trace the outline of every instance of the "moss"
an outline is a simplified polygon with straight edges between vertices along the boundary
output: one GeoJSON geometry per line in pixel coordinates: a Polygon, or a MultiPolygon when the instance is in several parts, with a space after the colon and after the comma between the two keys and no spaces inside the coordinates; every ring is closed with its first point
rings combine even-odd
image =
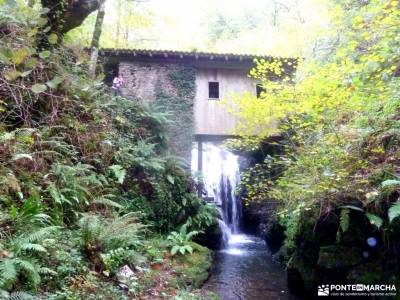
{"type": "Polygon", "coordinates": [[[177,300],[223,300],[218,295],[214,293],[209,291],[197,290],[192,292],[188,292],[183,290],[184,291],[179,291],[175,298],[172,299],[177,300]]]}
{"type": "MultiPolygon", "coordinates": [[[[288,277],[295,275],[294,277],[299,277],[294,279],[296,281],[301,281],[301,285],[305,285],[303,286],[308,290],[312,289],[312,288],[314,284],[315,277],[315,273],[312,265],[304,261],[304,259],[295,253],[289,260],[287,264],[287,267],[288,277]]],[[[291,278],[288,278],[290,285],[290,282],[291,278]]]]}
{"type": "Polygon", "coordinates": [[[181,282],[184,286],[189,286],[192,288],[197,288],[201,286],[207,279],[209,275],[209,269],[211,268],[212,260],[210,250],[207,248],[199,245],[195,243],[190,243],[194,250],[192,254],[181,256],[177,256],[174,262],[174,267],[176,272],[180,274],[179,278],[181,282]]]}
{"type": "Polygon", "coordinates": [[[334,245],[329,246],[325,246],[320,248],[318,263],[319,266],[329,269],[342,268],[346,268],[357,265],[358,263],[362,261],[362,250],[354,247],[346,247],[334,245]]]}

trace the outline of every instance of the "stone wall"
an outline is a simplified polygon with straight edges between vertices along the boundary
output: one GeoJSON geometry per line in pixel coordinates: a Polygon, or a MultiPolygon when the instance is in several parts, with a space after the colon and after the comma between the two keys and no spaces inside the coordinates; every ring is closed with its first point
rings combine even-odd
{"type": "Polygon", "coordinates": [[[153,62],[130,61],[128,62],[121,62],[119,66],[119,71],[125,79],[125,84],[122,90],[122,95],[128,98],[134,99],[155,107],[160,111],[169,113],[169,118],[172,122],[168,126],[170,146],[174,154],[185,159],[190,163],[192,143],[194,136],[194,112],[193,105],[196,92],[196,71],[193,67],[180,64],[153,62]]]}
{"type": "Polygon", "coordinates": [[[156,86],[160,81],[162,84],[162,88],[169,94],[175,96],[178,94],[170,82],[169,75],[173,70],[177,70],[180,66],[176,64],[157,63],[134,61],[130,62],[121,62],[119,66],[119,71],[123,76],[125,80],[125,84],[122,93],[125,97],[139,99],[145,103],[150,103],[156,101],[156,86]]]}

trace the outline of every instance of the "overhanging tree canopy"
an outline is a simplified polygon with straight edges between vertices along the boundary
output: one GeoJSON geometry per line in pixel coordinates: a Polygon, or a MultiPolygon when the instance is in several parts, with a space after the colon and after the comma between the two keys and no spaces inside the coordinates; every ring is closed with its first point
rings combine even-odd
{"type": "Polygon", "coordinates": [[[59,36],[63,35],[74,28],[80,26],[87,16],[91,13],[99,8],[99,1],[97,0],[41,0],[42,6],[48,9],[46,16],[50,23],[51,28],[51,32],[55,33],[59,36]]]}

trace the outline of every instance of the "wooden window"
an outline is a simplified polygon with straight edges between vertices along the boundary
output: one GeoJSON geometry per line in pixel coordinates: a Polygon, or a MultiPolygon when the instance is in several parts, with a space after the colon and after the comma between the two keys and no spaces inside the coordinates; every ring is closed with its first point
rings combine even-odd
{"type": "Polygon", "coordinates": [[[209,99],[219,99],[219,82],[210,82],[208,83],[209,93],[209,99]]]}

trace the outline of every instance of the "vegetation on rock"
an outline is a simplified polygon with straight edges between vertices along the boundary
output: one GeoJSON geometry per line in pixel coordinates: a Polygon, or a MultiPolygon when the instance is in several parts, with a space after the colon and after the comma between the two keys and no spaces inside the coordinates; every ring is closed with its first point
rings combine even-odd
{"type": "Polygon", "coordinates": [[[242,122],[239,131],[247,138],[234,145],[240,149],[255,149],[257,144],[269,136],[278,134],[284,139],[280,143],[284,148],[283,153],[272,157],[264,155],[265,159],[248,171],[244,183],[248,202],[280,202],[279,221],[286,229],[285,245],[280,251],[286,263],[290,278],[296,278],[298,291],[311,290],[317,283],[336,282],[340,277],[344,282],[387,283],[399,283],[399,235],[399,160],[398,118],[399,110],[399,35],[400,5],[398,1],[366,1],[338,1],[337,27],[340,31],[335,43],[329,47],[330,53],[322,59],[306,60],[299,63],[297,75],[294,79],[284,76],[279,61],[259,61],[252,75],[261,81],[266,92],[258,99],[247,97],[238,100],[242,122]],[[256,130],[260,134],[255,138],[251,136],[256,130]],[[279,75],[284,81],[273,80],[279,75]]]}
{"type": "Polygon", "coordinates": [[[196,196],[190,175],[179,159],[170,153],[165,128],[168,121],[167,114],[147,109],[131,99],[111,97],[100,76],[93,80],[88,72],[89,58],[80,50],[57,44],[50,30],[45,31],[51,47],[43,49],[41,44],[46,11],[37,6],[28,6],[22,1],[2,1],[0,8],[0,257],[0,297],[15,299],[41,298],[50,299],[125,299],[136,297],[147,299],[146,278],[152,271],[157,278],[163,274],[151,270],[157,265],[167,268],[176,283],[157,289],[158,296],[153,295],[151,299],[168,295],[173,297],[178,291],[195,288],[206,278],[198,279],[196,272],[206,272],[210,260],[209,251],[191,242],[190,248],[200,250],[176,260],[170,256],[168,246],[160,242],[169,232],[185,226],[190,230],[203,230],[215,221],[215,211],[196,196]],[[177,280],[175,275],[181,264],[192,266],[191,255],[204,260],[193,276],[185,275],[185,280],[177,280]],[[133,272],[126,281],[119,279],[127,269],[133,272]]]}

